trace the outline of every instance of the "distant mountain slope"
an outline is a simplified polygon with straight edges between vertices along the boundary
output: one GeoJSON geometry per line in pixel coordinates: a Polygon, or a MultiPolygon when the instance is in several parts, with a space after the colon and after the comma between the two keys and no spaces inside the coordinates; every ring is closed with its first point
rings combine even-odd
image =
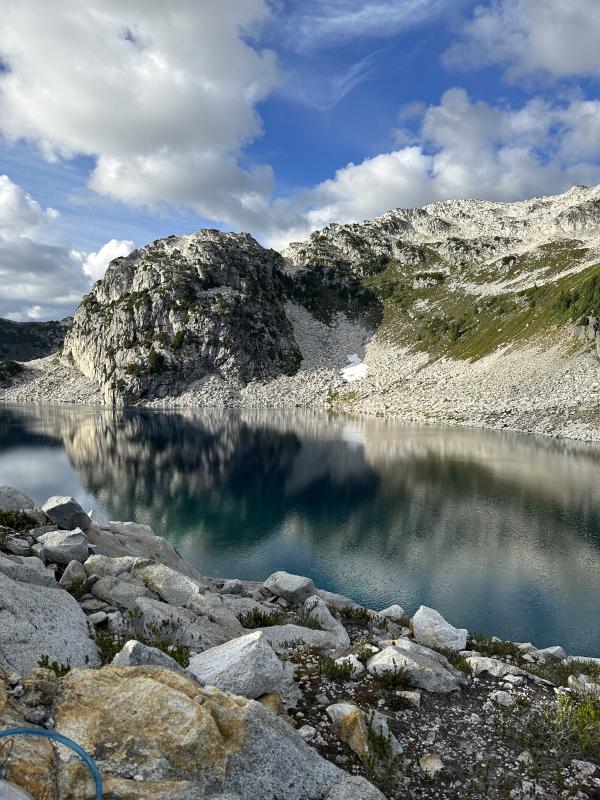
{"type": "Polygon", "coordinates": [[[397,209],[362,224],[329,225],[302,243],[293,243],[283,252],[293,270],[300,268],[318,273],[329,270],[332,264],[352,272],[383,304],[383,317],[378,336],[394,344],[409,346],[435,355],[474,359],[494,352],[497,348],[518,343],[570,321],[587,325],[588,318],[600,319],[600,188],[575,187],[564,194],[514,203],[462,200],[433,204],[420,209],[397,209]]]}
{"type": "Polygon", "coordinates": [[[0,359],[6,360],[25,361],[41,358],[54,353],[61,348],[66,334],[72,321],[71,317],[60,321],[36,322],[17,322],[0,317],[0,359]]]}

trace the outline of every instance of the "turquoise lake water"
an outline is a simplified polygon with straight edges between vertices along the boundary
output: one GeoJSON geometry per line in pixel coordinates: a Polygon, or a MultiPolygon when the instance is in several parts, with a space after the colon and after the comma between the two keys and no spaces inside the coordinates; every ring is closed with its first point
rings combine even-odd
{"type": "Polygon", "coordinates": [[[277,568],[311,576],[318,586],[346,594],[375,609],[397,602],[410,614],[422,603],[437,608],[453,623],[476,631],[544,646],[559,643],[572,653],[600,657],[600,448],[545,439],[481,431],[418,427],[368,418],[346,418],[318,413],[270,410],[157,412],[90,408],[5,406],[0,408],[0,483],[18,487],[40,503],[52,494],[72,494],[88,509],[94,507],[111,519],[144,521],[174,543],[182,555],[206,575],[262,579],[277,568]]]}

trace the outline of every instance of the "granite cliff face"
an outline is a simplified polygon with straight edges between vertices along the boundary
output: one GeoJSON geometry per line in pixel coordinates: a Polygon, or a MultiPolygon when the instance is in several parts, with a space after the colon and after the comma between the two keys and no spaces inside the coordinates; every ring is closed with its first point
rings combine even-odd
{"type": "Polygon", "coordinates": [[[282,258],[275,252],[262,248],[250,235],[201,230],[195,234],[158,240],[126,257],[113,260],[105,276],[82,301],[64,345],[63,358],[101,386],[106,401],[115,403],[147,397],[160,397],[208,374],[215,373],[232,382],[243,385],[252,379],[264,379],[295,372],[300,361],[300,354],[284,309],[284,280],[281,270],[282,258]]]}

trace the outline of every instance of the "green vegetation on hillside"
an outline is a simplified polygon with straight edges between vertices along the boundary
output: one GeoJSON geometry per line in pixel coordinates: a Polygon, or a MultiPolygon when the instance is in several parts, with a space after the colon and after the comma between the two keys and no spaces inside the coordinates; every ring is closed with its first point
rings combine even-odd
{"type": "MultiPolygon", "coordinates": [[[[600,263],[545,284],[518,291],[492,295],[475,295],[461,288],[454,288],[444,280],[426,282],[414,280],[418,274],[405,269],[400,270],[394,262],[382,273],[365,279],[364,284],[382,301],[383,315],[380,331],[392,341],[428,352],[435,356],[447,355],[463,359],[477,359],[489,354],[500,347],[513,345],[571,321],[585,324],[590,313],[600,319],[600,263]]],[[[551,261],[558,272],[558,260],[553,253],[551,261]]]]}

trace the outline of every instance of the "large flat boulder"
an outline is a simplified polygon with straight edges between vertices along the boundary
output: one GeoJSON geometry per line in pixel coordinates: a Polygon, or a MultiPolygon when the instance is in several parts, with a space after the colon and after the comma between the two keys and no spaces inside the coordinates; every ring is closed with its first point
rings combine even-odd
{"type": "Polygon", "coordinates": [[[42,507],[42,509],[50,520],[63,529],[70,530],[77,528],[85,529],[90,526],[91,522],[88,516],[74,498],[65,496],[53,496],[46,501],[42,507]]]}
{"type": "Polygon", "coordinates": [[[96,646],[90,638],[86,617],[75,599],[62,589],[20,582],[0,573],[0,666],[24,674],[35,668],[40,657],[46,655],[50,660],[76,667],[92,667],[100,664],[96,646]]]}
{"type": "MultiPolygon", "coordinates": [[[[63,677],[53,711],[58,732],[74,739],[93,757],[103,776],[106,797],[126,797],[130,800],[201,798],[253,800],[384,800],[383,795],[363,778],[351,777],[324,759],[286,722],[258,703],[213,689],[199,687],[196,682],[173,671],[160,668],[109,666],[99,670],[78,671],[63,677]]],[[[89,785],[85,768],[75,754],[65,750],[57,761],[59,794],[74,800],[83,800],[89,796],[89,785]]]]}
{"type": "Polygon", "coordinates": [[[5,511],[12,511],[29,509],[33,509],[35,505],[32,499],[19,490],[9,486],[0,486],[0,510],[5,511]]]}
{"type": "Polygon", "coordinates": [[[288,624],[276,625],[261,628],[267,640],[277,652],[285,652],[293,645],[305,645],[313,647],[321,653],[331,656],[343,655],[347,647],[341,646],[338,635],[329,631],[318,630],[290,623],[288,624]]]}
{"type": "Polygon", "coordinates": [[[291,664],[280,660],[262,632],[258,630],[252,633],[234,639],[216,647],[211,648],[191,658],[187,671],[203,684],[215,685],[219,688],[251,699],[255,699],[266,693],[277,693],[285,699],[297,701],[299,692],[293,680],[294,668],[291,664]]]}
{"type": "Polygon", "coordinates": [[[417,642],[428,647],[441,648],[458,652],[466,648],[468,633],[467,629],[459,629],[447,622],[439,612],[422,604],[413,617],[412,622],[414,636],[417,642]]]}

